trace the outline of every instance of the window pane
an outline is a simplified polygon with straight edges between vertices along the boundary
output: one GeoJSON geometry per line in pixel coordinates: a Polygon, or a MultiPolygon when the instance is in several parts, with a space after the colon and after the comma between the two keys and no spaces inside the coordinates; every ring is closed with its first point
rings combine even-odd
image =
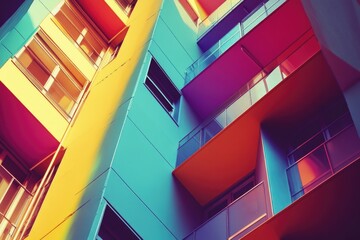
{"type": "Polygon", "coordinates": [[[55,80],[61,85],[72,98],[74,100],[76,100],[78,97],[81,91],[80,87],[75,84],[64,72],[65,71],[60,70],[60,71],[57,75],[55,80]]]}
{"type": "Polygon", "coordinates": [[[74,101],[65,91],[66,90],[62,87],[56,82],[54,82],[50,88],[48,92],[48,95],[68,114],[70,113],[75,102],[74,101]]]}

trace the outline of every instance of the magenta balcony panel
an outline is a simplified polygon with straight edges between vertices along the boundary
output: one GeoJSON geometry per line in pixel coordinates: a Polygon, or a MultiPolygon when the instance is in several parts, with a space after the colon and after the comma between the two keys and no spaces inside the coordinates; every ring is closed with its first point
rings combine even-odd
{"type": "Polygon", "coordinates": [[[208,56],[203,56],[199,66],[190,66],[200,69],[188,69],[189,75],[188,83],[182,90],[185,97],[198,115],[199,119],[205,119],[211,115],[243,86],[257,74],[262,71],[271,70],[290,55],[293,50],[303,43],[312,32],[310,24],[304,11],[300,0],[288,0],[270,13],[259,9],[259,17],[253,21],[260,22],[254,26],[247,22],[250,30],[242,29],[239,34],[242,35],[234,43],[231,47],[226,46],[223,51],[220,47],[208,56]]]}

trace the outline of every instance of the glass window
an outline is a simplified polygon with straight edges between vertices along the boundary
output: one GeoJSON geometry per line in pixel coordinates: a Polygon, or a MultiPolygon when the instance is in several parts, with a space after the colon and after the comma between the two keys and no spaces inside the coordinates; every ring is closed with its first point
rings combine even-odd
{"type": "Polygon", "coordinates": [[[145,82],[145,85],[163,107],[172,117],[176,121],[178,120],[179,102],[181,96],[179,92],[168,77],[154,60],[152,60],[150,66],[145,82]]]}
{"type": "Polygon", "coordinates": [[[90,30],[90,26],[86,26],[85,21],[82,21],[80,15],[76,13],[74,9],[70,7],[65,3],[61,8],[59,12],[55,15],[55,19],[60,23],[61,27],[65,30],[68,35],[81,49],[89,59],[89,60],[93,62],[95,66],[99,66],[105,52],[105,44],[90,30]]]}
{"type": "Polygon", "coordinates": [[[137,240],[141,239],[125,221],[116,213],[108,206],[106,208],[96,240],[124,240],[122,239],[131,240],[137,240]]]}
{"type": "Polygon", "coordinates": [[[29,78],[34,85],[50,100],[56,104],[65,112],[67,116],[71,116],[80,97],[83,89],[83,87],[61,63],[61,61],[52,53],[51,49],[40,35],[40,32],[35,35],[33,40],[18,54],[16,63],[29,78]]]}

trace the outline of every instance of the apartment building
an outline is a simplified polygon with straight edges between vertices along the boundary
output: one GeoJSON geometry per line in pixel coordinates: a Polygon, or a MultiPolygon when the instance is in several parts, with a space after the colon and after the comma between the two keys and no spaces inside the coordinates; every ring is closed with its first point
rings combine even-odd
{"type": "Polygon", "coordinates": [[[359,189],[360,177],[360,91],[359,86],[360,72],[360,2],[355,0],[338,1],[294,0],[73,0],[17,0],[12,3],[1,3],[0,34],[0,239],[181,239],[192,240],[215,239],[359,239],[360,197],[359,189]]]}

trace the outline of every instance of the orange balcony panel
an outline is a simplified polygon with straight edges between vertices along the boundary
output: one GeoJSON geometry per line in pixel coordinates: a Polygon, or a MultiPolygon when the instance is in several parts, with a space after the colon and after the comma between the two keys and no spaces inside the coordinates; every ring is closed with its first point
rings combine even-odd
{"type": "Polygon", "coordinates": [[[259,141],[260,129],[260,124],[264,122],[274,121],[285,126],[296,125],[301,122],[331,100],[341,96],[341,92],[330,69],[325,60],[321,52],[318,52],[303,65],[280,83],[272,90],[206,144],[176,169],[173,173],[201,205],[205,205],[218,196],[241,179],[256,167],[257,149],[259,141]]]}
{"type": "Polygon", "coordinates": [[[198,115],[199,119],[206,119],[218,109],[245,84],[253,77],[263,69],[267,69],[276,66],[290,54],[292,49],[299,45],[306,36],[312,34],[312,29],[308,19],[303,8],[300,0],[290,0],[286,2],[239,40],[231,47],[191,81],[182,90],[183,94],[198,115]]]}
{"type": "Polygon", "coordinates": [[[222,4],[227,0],[210,0],[212,1],[206,0],[198,0],[199,3],[207,14],[209,15],[213,12],[222,4]]]}
{"type": "Polygon", "coordinates": [[[29,111],[26,107],[22,105],[18,99],[6,88],[4,84],[0,83],[0,140],[15,153],[26,166],[30,169],[36,165],[50,154],[55,151],[59,143],[45,128],[29,111]]]}
{"type": "Polygon", "coordinates": [[[104,0],[98,1],[100,0],[76,0],[77,2],[89,17],[103,33],[109,41],[111,39],[125,27],[125,25],[104,0]]]}
{"type": "Polygon", "coordinates": [[[360,186],[360,158],[336,174],[319,186],[270,219],[262,225],[241,239],[247,240],[268,239],[268,240],[289,239],[359,239],[360,235],[360,230],[358,226],[358,219],[360,215],[360,193],[358,190],[360,186]]]}

